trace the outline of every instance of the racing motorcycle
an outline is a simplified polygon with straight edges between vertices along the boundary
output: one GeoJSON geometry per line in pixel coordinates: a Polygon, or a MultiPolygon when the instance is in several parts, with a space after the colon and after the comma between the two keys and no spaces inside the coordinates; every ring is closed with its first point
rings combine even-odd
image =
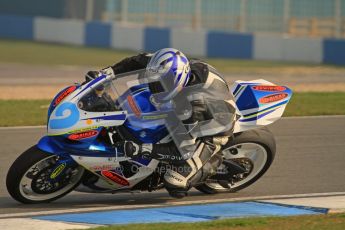
{"type": "MultiPolygon", "coordinates": [[[[148,82],[144,80],[145,70],[117,75],[104,71],[101,76],[89,82],[69,86],[58,93],[52,101],[48,110],[47,135],[41,138],[38,143],[24,152],[17,158],[8,171],[6,182],[8,192],[16,200],[23,203],[37,203],[50,202],[64,196],[73,190],[81,192],[96,193],[111,193],[141,191],[153,191],[164,188],[163,178],[167,164],[164,160],[149,159],[144,157],[130,158],[113,146],[119,140],[133,140],[143,143],[166,143],[172,140],[164,124],[165,112],[159,111],[151,99],[151,93],[148,82]]],[[[209,194],[224,192],[233,192],[243,189],[258,180],[269,168],[274,158],[276,150],[274,135],[265,127],[281,117],[287,104],[292,96],[292,92],[288,87],[275,85],[262,79],[250,81],[236,81],[229,89],[233,95],[236,109],[236,120],[233,127],[233,136],[220,151],[224,159],[217,172],[206,180],[194,187],[200,191],[209,194]]]]}

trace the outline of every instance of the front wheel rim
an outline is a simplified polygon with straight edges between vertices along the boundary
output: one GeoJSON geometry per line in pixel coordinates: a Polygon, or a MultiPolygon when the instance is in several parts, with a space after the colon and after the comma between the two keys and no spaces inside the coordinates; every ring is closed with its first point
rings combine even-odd
{"type": "Polygon", "coordinates": [[[23,175],[20,181],[19,186],[19,191],[22,196],[26,199],[32,201],[43,201],[50,200],[62,195],[67,192],[71,190],[80,180],[85,170],[80,166],[78,166],[71,171],[71,175],[69,179],[69,182],[59,189],[50,193],[45,193],[47,194],[37,192],[37,188],[33,188],[33,183],[37,183],[35,176],[40,173],[52,164],[58,160],[57,156],[53,155],[45,158],[31,166],[23,175]]]}
{"type": "MultiPolygon", "coordinates": [[[[230,147],[230,148],[223,150],[224,159],[234,160],[234,161],[242,159],[246,160],[251,163],[252,167],[249,174],[242,179],[232,183],[228,182],[231,189],[235,189],[249,182],[262,172],[268,160],[268,153],[265,147],[260,144],[256,143],[249,142],[247,143],[241,143],[230,147]],[[237,154],[232,154],[235,152],[234,149],[237,149],[237,154]]],[[[213,180],[208,180],[204,183],[212,189],[220,191],[229,190],[223,187],[218,183],[213,180]]],[[[222,170],[226,166],[222,165],[218,169],[222,170]]]]}

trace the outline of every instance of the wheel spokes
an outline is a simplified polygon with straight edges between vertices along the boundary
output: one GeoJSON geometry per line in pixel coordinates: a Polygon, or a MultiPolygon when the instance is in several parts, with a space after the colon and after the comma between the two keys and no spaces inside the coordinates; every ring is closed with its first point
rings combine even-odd
{"type": "MultiPolygon", "coordinates": [[[[229,185],[233,188],[237,187],[247,182],[256,176],[263,168],[267,161],[267,153],[265,148],[259,144],[255,143],[241,143],[223,151],[224,159],[229,159],[238,163],[247,169],[246,173],[239,174],[234,176],[233,178],[229,178],[229,185]]],[[[215,189],[224,189],[224,187],[213,181],[208,181],[207,184],[211,187],[215,189]]],[[[221,165],[218,169],[224,170],[225,165],[221,165]]]]}
{"type": "Polygon", "coordinates": [[[23,176],[20,182],[20,191],[22,195],[28,199],[38,201],[43,200],[47,200],[58,196],[69,190],[71,188],[78,182],[83,174],[84,170],[81,166],[79,166],[73,169],[67,169],[66,174],[57,181],[51,181],[49,179],[52,169],[56,163],[59,157],[54,156],[50,156],[34,164],[23,176]]]}

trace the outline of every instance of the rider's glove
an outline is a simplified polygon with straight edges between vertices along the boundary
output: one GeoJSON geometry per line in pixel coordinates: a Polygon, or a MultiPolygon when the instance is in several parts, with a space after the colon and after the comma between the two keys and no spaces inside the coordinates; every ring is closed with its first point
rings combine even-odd
{"type": "Polygon", "coordinates": [[[115,76],[115,75],[114,71],[112,67],[109,67],[105,68],[101,70],[100,69],[100,74],[110,76],[115,76]]]}
{"type": "Polygon", "coordinates": [[[97,71],[88,71],[85,76],[85,81],[88,82],[93,80],[99,76],[99,72],[97,71]]]}
{"type": "Polygon", "coordinates": [[[152,151],[152,144],[143,144],[139,145],[131,141],[125,141],[124,143],[123,141],[123,146],[124,152],[127,157],[137,157],[142,156],[149,157],[152,151]]]}

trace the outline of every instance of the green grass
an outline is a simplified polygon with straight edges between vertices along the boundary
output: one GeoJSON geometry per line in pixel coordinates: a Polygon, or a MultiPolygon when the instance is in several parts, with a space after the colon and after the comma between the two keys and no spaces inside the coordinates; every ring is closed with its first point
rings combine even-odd
{"type": "Polygon", "coordinates": [[[0,126],[17,126],[38,125],[42,125],[46,123],[47,114],[48,106],[50,102],[49,100],[0,100],[0,126]]]}
{"type": "Polygon", "coordinates": [[[296,116],[331,115],[345,115],[345,92],[309,92],[307,93],[297,93],[293,94],[292,98],[287,106],[284,116],[296,116]]]}
{"type": "Polygon", "coordinates": [[[63,45],[46,43],[42,43],[14,40],[0,40],[0,62],[7,62],[31,64],[52,65],[71,65],[94,66],[102,67],[110,65],[126,57],[134,54],[133,52],[119,51],[115,51],[110,49],[94,48],[88,48],[77,46],[63,45]]]}
{"type": "Polygon", "coordinates": [[[250,218],[226,219],[213,221],[193,223],[169,223],[147,224],[113,225],[115,226],[92,228],[92,230],[128,230],[132,229],[139,230],[189,230],[193,229],[204,230],[224,230],[233,229],[246,230],[253,229],[257,230],[272,229],[289,230],[293,229],[308,230],[341,230],[345,229],[345,214],[330,214],[326,215],[303,216],[283,217],[272,217],[250,218]]]}
{"type": "MultiPolygon", "coordinates": [[[[206,62],[215,67],[219,72],[224,74],[229,73],[249,73],[247,74],[256,73],[264,74],[269,72],[270,74],[275,73],[280,74],[284,67],[289,69],[289,70],[301,67],[307,68],[308,71],[321,66],[325,67],[326,65],[322,65],[306,63],[288,62],[273,61],[251,60],[226,59],[225,59],[205,58],[206,62]]],[[[339,66],[333,66],[327,65],[327,67],[333,69],[344,68],[339,66]]]]}
{"type": "MultiPolygon", "coordinates": [[[[9,62],[30,64],[53,65],[77,65],[101,67],[105,67],[117,62],[126,57],[135,54],[135,52],[114,50],[107,48],[95,48],[45,43],[41,43],[15,40],[0,40],[0,62],[9,62]]],[[[277,71],[283,67],[317,67],[321,65],[284,62],[262,61],[245,60],[223,59],[206,59],[206,61],[217,68],[221,73],[238,72],[255,72],[259,70],[270,68],[270,71],[277,71]]],[[[342,67],[333,67],[336,68],[344,68],[342,67]]]]}
{"type": "MultiPolygon", "coordinates": [[[[345,92],[333,92],[331,93],[295,93],[287,106],[284,116],[300,116],[323,115],[345,115],[345,92]]],[[[32,125],[42,125],[46,123],[46,116],[49,103],[49,100],[0,100],[0,126],[9,126],[32,125]]]]}

